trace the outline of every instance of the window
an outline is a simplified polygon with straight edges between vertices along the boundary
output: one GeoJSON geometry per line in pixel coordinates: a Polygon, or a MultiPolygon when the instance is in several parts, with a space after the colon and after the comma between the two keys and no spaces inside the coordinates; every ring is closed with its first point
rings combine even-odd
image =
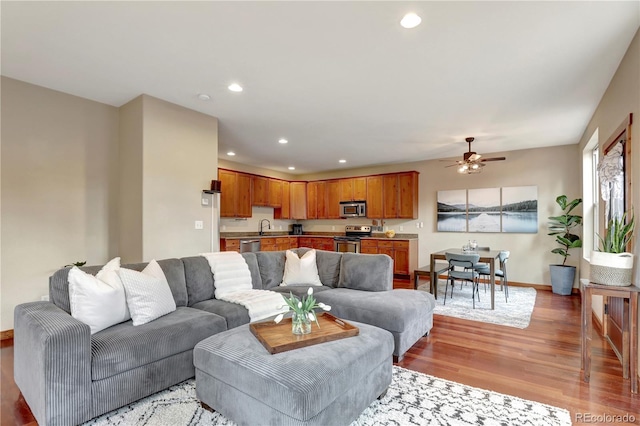
{"type": "Polygon", "coordinates": [[[583,246],[582,250],[583,258],[588,261],[592,250],[598,247],[598,238],[599,223],[598,219],[599,193],[598,175],[597,170],[599,159],[598,129],[596,129],[583,150],[583,188],[582,192],[583,204],[583,246]]]}

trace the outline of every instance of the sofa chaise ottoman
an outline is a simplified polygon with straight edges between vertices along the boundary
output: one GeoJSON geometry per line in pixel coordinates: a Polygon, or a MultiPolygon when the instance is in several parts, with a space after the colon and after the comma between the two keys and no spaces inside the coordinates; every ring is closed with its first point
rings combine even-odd
{"type": "Polygon", "coordinates": [[[241,425],[345,425],[351,423],[377,398],[385,394],[392,379],[392,355],[394,344],[390,332],[366,324],[351,322],[360,329],[358,335],[271,355],[245,325],[217,334],[198,343],[194,349],[194,364],[196,368],[196,391],[198,399],[214,410],[241,425]]]}

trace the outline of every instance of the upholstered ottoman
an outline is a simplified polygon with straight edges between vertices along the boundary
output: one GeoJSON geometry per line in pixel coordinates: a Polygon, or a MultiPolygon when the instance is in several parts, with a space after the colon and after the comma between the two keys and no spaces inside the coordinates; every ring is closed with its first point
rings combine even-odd
{"type": "Polygon", "coordinates": [[[392,379],[392,355],[394,344],[392,334],[382,329],[360,323],[350,322],[359,328],[359,335],[271,355],[245,325],[217,334],[198,343],[193,352],[196,371],[196,395],[202,402],[240,425],[345,425],[356,419],[374,400],[385,393],[392,379]]]}

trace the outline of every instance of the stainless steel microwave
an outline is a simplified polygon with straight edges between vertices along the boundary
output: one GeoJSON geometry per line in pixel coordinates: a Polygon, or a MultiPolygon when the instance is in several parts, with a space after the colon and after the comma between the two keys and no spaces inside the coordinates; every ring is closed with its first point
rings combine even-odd
{"type": "Polygon", "coordinates": [[[366,217],[366,201],[350,201],[348,202],[340,202],[340,215],[342,218],[359,217],[366,217]]]}

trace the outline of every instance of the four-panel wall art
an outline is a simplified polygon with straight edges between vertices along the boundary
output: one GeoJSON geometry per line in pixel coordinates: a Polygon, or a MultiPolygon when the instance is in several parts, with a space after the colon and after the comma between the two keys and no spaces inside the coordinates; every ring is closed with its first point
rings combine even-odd
{"type": "Polygon", "coordinates": [[[537,233],[538,228],[537,209],[537,186],[521,186],[515,187],[471,189],[438,191],[437,196],[437,230],[444,232],[494,232],[517,233],[537,233]]]}

